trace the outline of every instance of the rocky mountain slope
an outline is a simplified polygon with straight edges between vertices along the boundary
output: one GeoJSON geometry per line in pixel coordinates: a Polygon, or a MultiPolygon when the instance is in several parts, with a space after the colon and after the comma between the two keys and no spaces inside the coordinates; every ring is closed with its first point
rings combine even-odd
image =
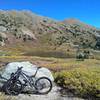
{"type": "Polygon", "coordinates": [[[71,19],[65,20],[61,22],[45,17],[37,15],[29,11],[13,11],[15,10],[10,11],[6,11],[0,10],[0,45],[3,46],[10,45],[18,43],[24,43],[37,44],[48,45],[59,46],[64,44],[65,45],[69,44],[73,46],[78,45],[78,46],[88,48],[86,47],[94,48],[97,43],[99,37],[100,31],[100,30],[96,28],[83,23],[77,20],[73,19],[71,19]]]}

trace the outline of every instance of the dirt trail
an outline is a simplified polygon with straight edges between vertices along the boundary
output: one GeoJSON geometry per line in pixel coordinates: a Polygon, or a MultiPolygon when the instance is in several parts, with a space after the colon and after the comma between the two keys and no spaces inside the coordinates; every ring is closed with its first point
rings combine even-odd
{"type": "Polygon", "coordinates": [[[60,88],[56,86],[54,86],[51,92],[45,95],[41,95],[31,94],[32,95],[25,94],[21,94],[15,97],[16,100],[83,100],[85,99],[81,99],[79,98],[66,95],[67,96],[61,96],[61,95],[58,91],[60,88]]]}

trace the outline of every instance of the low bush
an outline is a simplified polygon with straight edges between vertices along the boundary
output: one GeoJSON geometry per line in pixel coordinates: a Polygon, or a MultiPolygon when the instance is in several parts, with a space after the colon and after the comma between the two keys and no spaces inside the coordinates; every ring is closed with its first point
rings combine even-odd
{"type": "Polygon", "coordinates": [[[65,89],[69,90],[71,92],[76,95],[78,95],[82,97],[89,97],[100,98],[100,70],[99,68],[89,69],[91,68],[86,69],[88,68],[78,68],[70,71],[66,71],[58,72],[54,75],[55,77],[55,81],[57,84],[65,89]]]}

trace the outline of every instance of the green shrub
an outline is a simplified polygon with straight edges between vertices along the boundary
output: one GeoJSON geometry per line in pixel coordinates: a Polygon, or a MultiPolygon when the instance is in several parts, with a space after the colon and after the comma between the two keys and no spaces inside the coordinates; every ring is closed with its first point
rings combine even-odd
{"type": "Polygon", "coordinates": [[[76,59],[78,59],[84,61],[85,56],[84,53],[80,52],[78,54],[77,52],[76,59]]]}
{"type": "Polygon", "coordinates": [[[96,97],[100,98],[100,68],[99,70],[97,69],[93,69],[79,68],[81,69],[77,68],[79,69],[75,69],[71,71],[65,71],[59,72],[55,74],[55,82],[60,86],[66,89],[67,89],[72,92],[76,95],[78,95],[82,97],[94,97],[98,98],[96,97]]]}

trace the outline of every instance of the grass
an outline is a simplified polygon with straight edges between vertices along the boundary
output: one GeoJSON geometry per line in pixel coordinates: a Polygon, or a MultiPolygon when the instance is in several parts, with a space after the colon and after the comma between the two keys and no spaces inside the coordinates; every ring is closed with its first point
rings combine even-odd
{"type": "Polygon", "coordinates": [[[25,45],[27,44],[22,43],[24,44],[19,44],[21,45],[17,44],[9,47],[0,47],[0,50],[4,50],[1,52],[1,56],[3,53],[3,55],[10,56],[16,56],[14,55],[19,56],[33,56],[48,57],[63,58],[70,58],[75,57],[75,52],[72,51],[74,50],[68,49],[68,52],[67,49],[66,50],[65,46],[58,47],[52,46],[51,46],[43,45],[45,46],[41,45],[37,45],[33,46],[32,44],[32,46],[28,44],[27,43],[28,46],[25,45]],[[3,52],[4,51],[6,52],[3,52]]]}
{"type": "Polygon", "coordinates": [[[8,96],[0,92],[0,100],[18,100],[13,96],[8,96]]]}
{"type": "MultiPolygon", "coordinates": [[[[29,56],[13,55],[9,56],[9,55],[7,56],[0,56],[0,62],[3,63],[17,61],[29,61],[34,64],[37,64],[38,66],[42,66],[50,69],[52,72],[55,78],[55,81],[56,83],[69,91],[73,92],[73,94],[83,97],[86,97],[91,96],[95,98],[100,98],[100,94],[97,92],[100,91],[100,60],[98,59],[87,59],[83,61],[78,61],[74,58],[62,58],[46,57],[29,56]]],[[[0,100],[6,100],[7,99],[2,99],[4,96],[3,97],[0,95],[0,100]]],[[[8,98],[7,100],[10,100],[8,98]]]]}

